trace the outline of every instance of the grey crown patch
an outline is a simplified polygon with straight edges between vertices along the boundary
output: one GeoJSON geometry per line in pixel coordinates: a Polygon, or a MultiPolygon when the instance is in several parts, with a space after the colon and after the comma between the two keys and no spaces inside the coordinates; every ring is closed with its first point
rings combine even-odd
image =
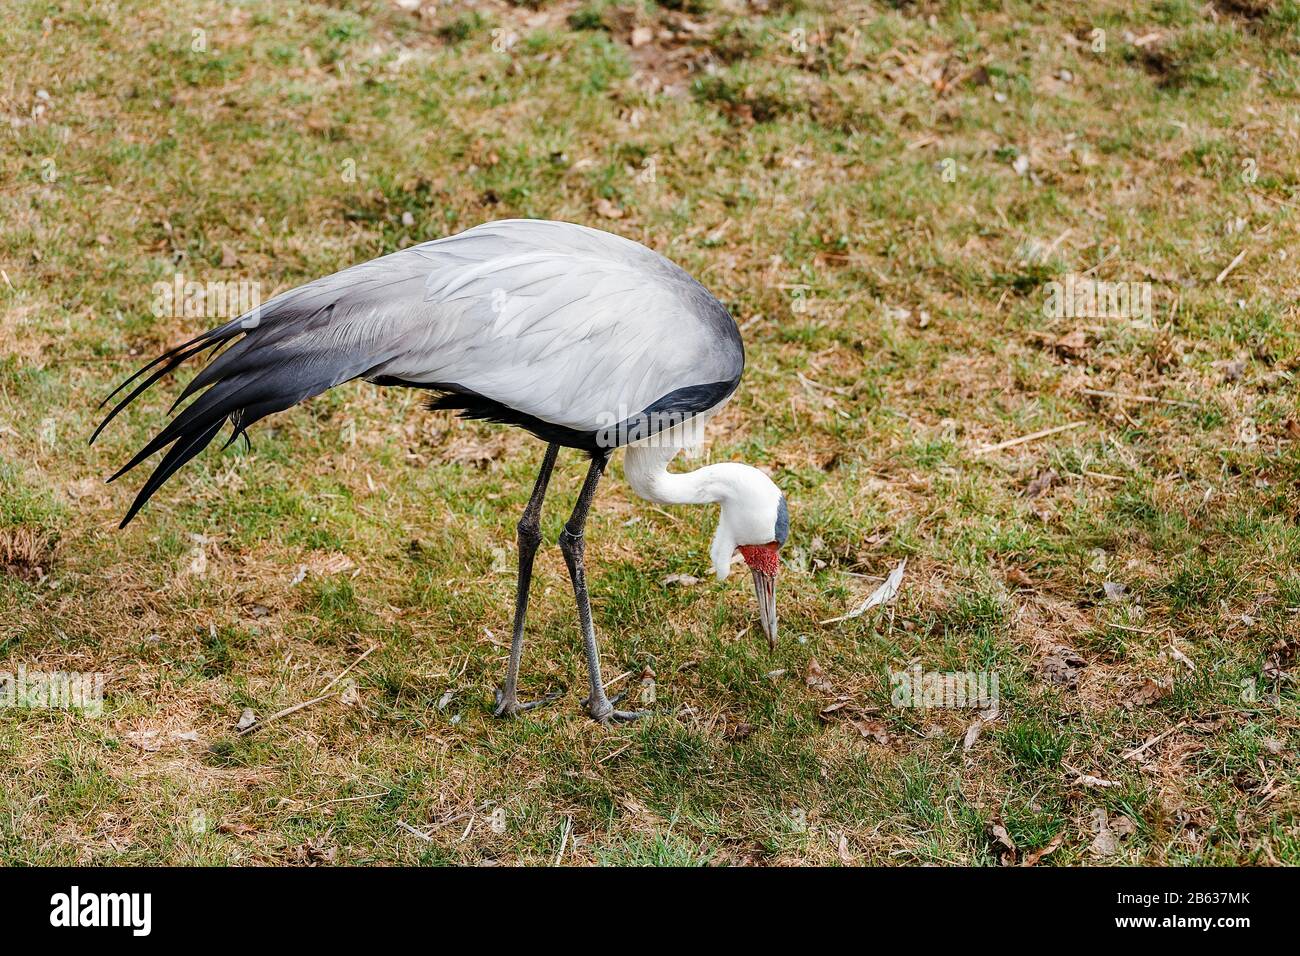
{"type": "Polygon", "coordinates": [[[787,504],[783,494],[779,500],[775,530],[775,536],[774,540],[780,545],[784,545],[788,537],[789,529],[789,516],[787,504]]]}

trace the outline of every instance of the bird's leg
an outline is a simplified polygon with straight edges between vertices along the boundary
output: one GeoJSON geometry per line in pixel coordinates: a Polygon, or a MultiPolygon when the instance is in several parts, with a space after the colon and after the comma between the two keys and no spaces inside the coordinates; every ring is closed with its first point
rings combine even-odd
{"type": "Polygon", "coordinates": [[[608,460],[608,453],[598,453],[593,458],[577,502],[571,515],[560,536],[560,546],[565,558],[572,582],[582,630],[590,684],[589,695],[582,703],[592,718],[600,722],[633,720],[646,715],[645,711],[621,711],[614,708],[614,703],[605,694],[585,577],[584,556],[584,532],[586,519],[600,478],[608,460]]]}
{"type": "Polygon", "coordinates": [[[494,716],[512,717],[557,699],[559,694],[553,694],[536,701],[520,703],[517,694],[517,682],[523,651],[525,623],[534,557],[541,540],[540,513],[558,451],[558,445],[553,443],[548,445],[531,497],[517,526],[518,560],[518,571],[515,612],[510,656],[504,686],[496,691],[494,716]]]}

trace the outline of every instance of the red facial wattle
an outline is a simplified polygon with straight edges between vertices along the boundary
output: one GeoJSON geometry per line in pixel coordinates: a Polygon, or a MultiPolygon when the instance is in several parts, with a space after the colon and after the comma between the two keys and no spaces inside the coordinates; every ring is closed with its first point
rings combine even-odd
{"type": "Polygon", "coordinates": [[[758,545],[740,546],[739,550],[747,564],[753,569],[774,578],[779,568],[779,546],[774,542],[765,545],[758,545]]]}

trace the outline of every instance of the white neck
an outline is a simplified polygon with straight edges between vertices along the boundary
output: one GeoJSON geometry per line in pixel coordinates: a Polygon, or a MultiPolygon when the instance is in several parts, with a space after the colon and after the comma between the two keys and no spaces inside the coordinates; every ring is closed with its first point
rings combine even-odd
{"type": "Polygon", "coordinates": [[[666,468],[680,449],[638,445],[627,446],[624,461],[624,470],[626,478],[633,491],[642,498],[660,504],[703,504],[723,501],[725,490],[715,478],[717,466],[706,466],[694,471],[680,474],[669,472],[666,468]]]}
{"type": "Polygon", "coordinates": [[[738,462],[727,462],[706,466],[690,472],[678,474],[666,470],[679,448],[632,445],[627,447],[624,460],[624,473],[633,491],[642,498],[661,504],[721,504],[718,527],[709,551],[714,569],[720,579],[727,575],[736,546],[765,544],[774,540],[782,496],[776,485],[759,470],[738,462]]]}

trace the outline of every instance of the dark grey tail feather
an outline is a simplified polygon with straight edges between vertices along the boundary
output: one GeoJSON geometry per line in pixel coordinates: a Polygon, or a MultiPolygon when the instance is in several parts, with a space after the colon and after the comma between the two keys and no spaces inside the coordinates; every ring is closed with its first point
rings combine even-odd
{"type": "MultiPolygon", "coordinates": [[[[220,340],[193,345],[187,349],[183,346],[164,354],[161,358],[171,358],[162,367],[147,378],[115,406],[96,428],[88,440],[88,444],[93,444],[103,430],[125,407],[157,381],[172,371],[188,359],[220,344],[220,340]]],[[[100,405],[101,409],[109,399],[105,399],[100,405]]],[[[129,381],[112,394],[115,394],[128,383],[129,381]]]]}
{"type": "Polygon", "coordinates": [[[122,383],[101,402],[98,407],[102,408],[117,394],[150,369],[201,342],[212,341],[212,345],[226,340],[241,331],[243,318],[241,317],[216,328],[208,330],[193,338],[163,353],[140,369],[122,383]]]}
{"type": "Polygon", "coordinates": [[[196,430],[204,429],[215,421],[221,421],[239,406],[238,400],[247,383],[237,380],[222,382],[185,409],[170,422],[131,459],[107,480],[112,482],[167,445],[196,430]],[[236,400],[231,403],[232,395],[236,400]]]}
{"type": "Polygon", "coordinates": [[[260,323],[248,328],[238,319],[209,331],[163,354],[123,383],[113,395],[156,366],[163,365],[116,406],[95,431],[92,441],[121,410],[152,384],[190,358],[211,348],[233,342],[193,378],[172,408],[204,388],[202,392],[108,480],[113,481],[168,445],[172,446],[140,490],[120,525],[124,528],[171,475],[210,444],[227,420],[233,429],[227,446],[263,417],[288,408],[335,385],[360,376],[392,356],[373,356],[337,347],[337,338],[319,334],[332,318],[333,304],[302,311],[288,301],[278,309],[263,307],[260,323]]]}
{"type": "Polygon", "coordinates": [[[219,378],[225,370],[240,359],[253,345],[255,340],[245,338],[233,344],[219,355],[215,357],[191,379],[170,407],[167,414],[172,414],[187,399],[219,378]]]}
{"type": "Polygon", "coordinates": [[[206,429],[176,442],[168,452],[137,495],[125,516],[119,524],[119,528],[124,528],[162,484],[177,470],[206,447],[212,440],[220,429],[223,421],[219,420],[206,429]]]}

